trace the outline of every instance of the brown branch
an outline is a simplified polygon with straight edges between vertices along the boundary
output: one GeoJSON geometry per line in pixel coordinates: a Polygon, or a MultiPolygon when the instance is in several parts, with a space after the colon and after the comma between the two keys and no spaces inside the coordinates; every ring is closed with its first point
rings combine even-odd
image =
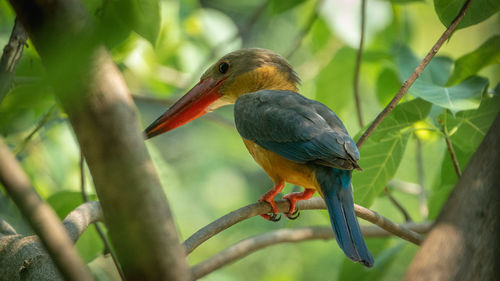
{"type": "Polygon", "coordinates": [[[93,201],[88,202],[84,203],[76,208],[67,215],[63,221],[63,224],[71,240],[76,243],[79,238],[83,233],[90,225],[99,221],[103,221],[102,209],[99,202],[93,201]]]}
{"type": "Polygon", "coordinates": [[[41,199],[32,186],[27,176],[20,165],[0,138],[0,180],[7,192],[40,238],[63,276],[68,280],[91,280],[93,279],[76,251],[63,226],[54,211],[41,199]]]}
{"type": "MultiPolygon", "coordinates": [[[[187,239],[183,243],[187,253],[191,253],[194,249],[215,235],[235,224],[239,222],[257,215],[269,213],[271,210],[269,204],[260,202],[248,205],[225,215],[202,228],[187,239]]],[[[374,224],[401,238],[418,245],[422,242],[423,238],[422,236],[393,222],[373,211],[355,204],[355,211],[357,216],[374,224]]],[[[327,209],[324,200],[320,197],[316,197],[311,199],[297,202],[297,208],[300,210],[327,209]]],[[[289,200],[277,200],[276,204],[280,212],[286,212],[289,208],[289,200]]]]}
{"type": "Polygon", "coordinates": [[[9,0],[12,7],[23,24],[40,56],[56,95],[66,113],[87,161],[103,211],[110,238],[128,280],[190,280],[190,275],[183,249],[178,240],[178,235],[167,200],[145,145],[130,93],[119,70],[113,62],[105,47],[101,44],[99,34],[92,33],[96,30],[82,2],[78,0],[64,0],[42,1],[27,0],[21,1],[9,0]]]}
{"type": "MultiPolygon", "coordinates": [[[[125,280],[125,276],[121,267],[118,261],[118,259],[114,251],[111,246],[110,242],[108,238],[98,223],[98,220],[103,222],[102,214],[99,214],[100,215],[99,219],[89,220],[93,223],[96,230],[104,245],[106,250],[110,255],[119,275],[122,280],[125,280]]],[[[85,190],[85,159],[82,151],[80,149],[80,186],[83,202],[85,203],[89,202],[89,198],[85,190]]],[[[102,210],[99,203],[99,211],[102,213],[102,210]]]]}
{"type": "Polygon", "coordinates": [[[0,237],[3,235],[16,235],[17,233],[15,229],[6,221],[1,218],[0,219],[0,237]]]}
{"type": "Polygon", "coordinates": [[[454,168],[457,175],[460,178],[462,174],[458,160],[456,154],[454,150],[453,146],[447,130],[444,125],[442,128],[442,132],[444,136],[448,151],[449,151],[454,168]]]}
{"type": "MultiPolygon", "coordinates": [[[[290,243],[321,239],[328,240],[334,237],[331,227],[303,227],[305,228],[285,229],[277,230],[251,237],[247,239],[240,241],[224,250],[212,257],[192,267],[192,272],[197,280],[218,269],[245,257],[254,252],[263,248],[281,243],[290,243]]],[[[384,237],[393,235],[377,226],[360,226],[364,237],[384,237]]],[[[427,223],[416,224],[412,223],[401,225],[404,227],[422,234],[430,231],[431,223],[427,223]]]]}
{"type": "Polygon", "coordinates": [[[14,25],[11,35],[7,44],[3,50],[2,56],[0,59],[0,105],[4,98],[10,89],[17,65],[22,57],[23,50],[27,40],[27,35],[25,30],[22,25],[18,19],[16,19],[14,25]]]}
{"type": "Polygon", "coordinates": [[[361,103],[359,91],[359,78],[360,74],[363,51],[365,29],[366,13],[366,0],[361,0],[361,23],[359,47],[358,48],[355,66],[354,74],[353,87],[353,91],[357,113],[358,121],[360,128],[364,128],[364,124],[362,114],[361,103]]]}
{"type": "Polygon", "coordinates": [[[288,60],[289,59],[293,56],[300,47],[302,44],[304,37],[307,35],[318,18],[318,11],[324,0],[318,0],[311,14],[303,28],[302,28],[293,40],[291,44],[292,48],[291,46],[289,50],[286,54],[285,56],[288,60]]]}
{"type": "Polygon", "coordinates": [[[386,188],[385,186],[384,191],[386,195],[394,206],[401,212],[405,220],[405,222],[412,222],[411,216],[409,214],[406,210],[392,195],[387,187],[386,188]]]}
{"type": "Polygon", "coordinates": [[[435,55],[443,44],[451,35],[464,16],[471,3],[471,0],[467,0],[464,4],[456,18],[454,19],[450,25],[440,37],[417,67],[415,69],[408,79],[404,82],[398,92],[385,108],[378,115],[375,119],[363,134],[357,143],[358,149],[362,146],[368,138],[375,130],[386,117],[395,107],[407,91],[415,81],[419,77],[421,73],[430,61],[435,55]]]}

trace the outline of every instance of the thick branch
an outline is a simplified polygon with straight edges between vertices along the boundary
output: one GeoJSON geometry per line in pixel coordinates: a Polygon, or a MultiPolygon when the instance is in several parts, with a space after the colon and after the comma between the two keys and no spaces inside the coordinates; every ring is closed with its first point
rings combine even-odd
{"type": "Polygon", "coordinates": [[[357,143],[359,149],[380,124],[395,107],[404,95],[419,76],[424,69],[430,61],[435,55],[443,44],[451,35],[464,16],[471,3],[471,0],[467,0],[464,4],[461,10],[457,16],[433,46],[431,49],[409,77],[403,84],[397,93],[387,106],[378,115],[372,123],[363,134],[357,143]]]}
{"type": "Polygon", "coordinates": [[[470,161],[442,209],[434,227],[417,253],[406,274],[404,281],[424,281],[479,280],[497,280],[500,269],[500,221],[498,217],[500,213],[500,178],[498,174],[500,166],[500,114],[498,114],[488,133],[470,161]]]}
{"type": "MultiPolygon", "coordinates": [[[[331,227],[304,227],[306,228],[284,229],[273,231],[245,239],[222,251],[216,255],[192,267],[192,272],[196,279],[203,277],[212,272],[220,268],[246,256],[260,249],[281,243],[287,243],[300,242],[309,240],[322,239],[326,240],[334,237],[331,227]]],[[[393,235],[377,226],[360,226],[364,237],[383,237],[393,235]]],[[[410,223],[401,226],[423,234],[430,230],[431,223],[426,223],[418,224],[410,223]]]]}
{"type": "Polygon", "coordinates": [[[61,223],[54,211],[44,202],[40,198],[32,186],[28,178],[15,158],[0,139],[0,181],[6,190],[18,207],[23,215],[27,220],[38,235],[63,276],[68,280],[93,280],[72,244],[61,223]]]}
{"type": "Polygon", "coordinates": [[[0,237],[3,235],[16,235],[17,233],[15,229],[7,222],[1,218],[0,219],[0,237]]]}
{"type": "Polygon", "coordinates": [[[101,204],[111,239],[122,267],[128,280],[188,280],[190,277],[182,246],[178,243],[178,237],[171,213],[152,162],[146,149],[129,91],[118,69],[103,46],[99,43],[99,36],[95,33],[85,8],[79,0],[34,1],[30,0],[18,1],[10,0],[11,5],[27,30],[43,62],[58,98],[67,114],[89,166],[101,204]]]}
{"type": "Polygon", "coordinates": [[[4,98],[10,89],[12,80],[14,76],[16,67],[18,63],[22,56],[23,51],[27,40],[27,34],[19,20],[16,19],[9,41],[5,47],[4,47],[2,56],[0,60],[0,105],[4,98]]]}
{"type": "MultiPolygon", "coordinates": [[[[257,215],[269,213],[271,211],[270,206],[266,203],[255,203],[241,208],[230,213],[220,218],[197,231],[183,243],[187,253],[191,253],[195,248],[215,235],[235,224],[239,222],[257,215]]],[[[391,221],[375,212],[355,204],[355,211],[357,216],[379,226],[380,227],[395,235],[418,245],[423,241],[423,237],[419,234],[392,222],[391,221]]],[[[298,210],[327,209],[323,199],[319,197],[316,197],[311,199],[297,202],[297,206],[298,210]]],[[[289,210],[289,200],[277,200],[276,204],[280,212],[285,212],[289,210]]]]}
{"type": "Polygon", "coordinates": [[[74,244],[78,239],[83,233],[88,226],[98,221],[103,221],[102,210],[99,202],[91,201],[82,204],[75,209],[67,215],[63,222],[65,228],[74,244]]]}

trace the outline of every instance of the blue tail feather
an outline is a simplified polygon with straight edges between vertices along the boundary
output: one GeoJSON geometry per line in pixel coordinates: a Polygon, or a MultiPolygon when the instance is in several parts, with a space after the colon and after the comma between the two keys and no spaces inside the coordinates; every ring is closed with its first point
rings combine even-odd
{"type": "Polygon", "coordinates": [[[326,167],[320,167],[316,172],[316,177],[320,185],[326,203],[335,237],[339,245],[347,256],[352,260],[356,262],[360,262],[368,267],[372,267],[374,263],[373,258],[368,250],[361,232],[354,210],[354,204],[352,194],[351,176],[352,171],[326,167]]]}

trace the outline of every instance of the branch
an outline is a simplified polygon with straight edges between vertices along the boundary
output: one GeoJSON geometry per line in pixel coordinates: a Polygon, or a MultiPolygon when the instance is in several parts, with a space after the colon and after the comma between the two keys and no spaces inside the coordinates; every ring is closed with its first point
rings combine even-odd
{"type": "Polygon", "coordinates": [[[15,229],[6,221],[1,218],[0,219],[0,237],[3,235],[16,235],[17,233],[15,229]]]}
{"type": "Polygon", "coordinates": [[[4,47],[2,56],[0,60],[0,105],[4,98],[9,91],[15,72],[18,63],[22,57],[23,50],[27,40],[27,35],[22,25],[18,19],[16,19],[14,25],[9,41],[5,47],[4,47]]]}
{"type": "MultiPolygon", "coordinates": [[[[97,219],[91,221],[91,223],[94,223],[95,228],[103,243],[107,252],[109,253],[116,268],[121,278],[121,280],[125,280],[125,276],[116,256],[116,255],[110,244],[110,242],[106,235],[100,226],[97,222],[97,219]]],[[[80,186],[83,202],[89,202],[89,198],[85,190],[85,159],[83,153],[80,148],[80,186]]],[[[100,221],[103,221],[102,212],[99,202],[99,211],[100,221]]]]}
{"type": "Polygon", "coordinates": [[[442,132],[444,136],[447,147],[450,154],[453,165],[458,178],[460,178],[462,174],[459,163],[450,138],[445,126],[442,127],[442,132]]]}
{"type": "MultiPolygon", "coordinates": [[[[305,228],[285,229],[277,230],[248,238],[239,242],[220,252],[214,256],[192,267],[192,272],[196,279],[201,278],[214,271],[237,260],[247,256],[252,253],[263,248],[281,243],[289,243],[300,242],[310,240],[322,239],[326,240],[334,238],[333,232],[331,227],[303,227],[305,228]]],[[[384,237],[393,235],[377,226],[360,226],[364,237],[384,237]]],[[[430,230],[431,224],[427,222],[419,224],[409,223],[401,226],[423,234],[430,230]]]]}
{"type": "Polygon", "coordinates": [[[15,158],[0,138],[0,181],[23,215],[27,220],[40,238],[63,276],[68,280],[92,280],[92,277],[84,265],[56,214],[39,196],[31,185],[30,181],[15,158]]]}
{"type": "Polygon", "coordinates": [[[100,40],[100,35],[91,21],[83,3],[78,0],[59,0],[45,1],[25,0],[21,1],[9,0],[12,7],[28,32],[31,39],[40,56],[56,95],[66,113],[87,161],[101,204],[112,243],[128,280],[152,280],[160,278],[164,280],[189,280],[190,276],[183,249],[178,240],[178,236],[171,212],[153,164],[147,151],[130,94],[121,74],[100,40]]]}
{"type": "MultiPolygon", "coordinates": [[[[222,231],[239,222],[257,215],[269,213],[271,210],[269,204],[260,202],[248,205],[232,212],[216,220],[197,231],[183,243],[187,253],[190,253],[201,244],[222,231]]],[[[423,238],[420,234],[414,232],[391,221],[375,212],[355,204],[355,211],[357,216],[374,224],[375,224],[391,233],[408,241],[418,245],[422,242],[423,238]]],[[[297,208],[300,210],[326,209],[326,205],[321,197],[315,197],[311,199],[297,202],[297,208]]],[[[277,200],[276,204],[280,212],[286,212],[289,208],[289,200],[277,200]]]]}
{"type": "Polygon", "coordinates": [[[431,49],[409,77],[403,84],[397,93],[387,106],[378,115],[372,123],[363,134],[357,143],[358,148],[362,148],[361,147],[369,137],[386,117],[395,107],[407,91],[419,76],[424,69],[430,61],[435,55],[438,51],[442,45],[451,35],[464,16],[471,3],[471,0],[467,0],[464,4],[461,10],[457,16],[433,46],[431,49]]]}
{"type": "Polygon", "coordinates": [[[405,220],[405,222],[410,222],[412,221],[411,217],[404,207],[394,198],[387,187],[386,188],[385,186],[384,191],[386,195],[394,206],[402,213],[405,220]]]}
{"type": "Polygon", "coordinates": [[[364,126],[362,115],[361,104],[359,92],[359,77],[361,68],[361,64],[363,51],[364,37],[365,31],[366,9],[366,0],[361,0],[361,26],[359,46],[358,48],[355,67],[353,84],[353,88],[356,107],[358,119],[358,123],[362,129],[364,126]]]}
{"type": "Polygon", "coordinates": [[[91,224],[99,221],[103,221],[102,209],[99,202],[93,201],[88,202],[84,203],[69,213],[63,221],[63,224],[71,240],[76,243],[79,238],[83,233],[91,224]]]}

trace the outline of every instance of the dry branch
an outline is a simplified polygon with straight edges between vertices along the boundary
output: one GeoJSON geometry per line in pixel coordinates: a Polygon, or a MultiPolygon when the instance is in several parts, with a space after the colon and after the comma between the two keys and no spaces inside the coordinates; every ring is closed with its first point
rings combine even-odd
{"type": "MultiPolygon", "coordinates": [[[[200,278],[220,268],[263,248],[281,243],[287,243],[300,242],[310,240],[322,239],[326,240],[334,237],[331,227],[303,227],[305,228],[283,229],[273,231],[245,239],[222,251],[210,258],[192,267],[192,272],[196,279],[200,278]]],[[[361,226],[362,233],[366,237],[381,237],[393,235],[377,226],[361,226]]],[[[431,224],[427,223],[416,224],[412,223],[408,223],[401,226],[423,234],[430,230],[431,224]]]]}
{"type": "Polygon", "coordinates": [[[395,107],[404,95],[419,76],[424,69],[438,51],[442,45],[451,35],[460,22],[463,18],[470,5],[471,0],[467,0],[464,4],[461,10],[457,16],[450,25],[440,37],[417,67],[415,69],[408,79],[405,81],[394,97],[384,109],[378,115],[368,128],[366,130],[358,141],[357,145],[359,149],[380,124],[395,107]]]}
{"type": "Polygon", "coordinates": [[[32,186],[28,178],[15,158],[2,141],[0,139],[0,180],[7,192],[18,207],[23,215],[27,220],[38,235],[63,276],[68,280],[91,280],[93,279],[72,244],[60,221],[54,211],[41,199],[32,186]]]}
{"type": "MultiPolygon", "coordinates": [[[[191,253],[195,248],[215,235],[235,224],[239,222],[257,215],[269,213],[271,211],[270,206],[266,203],[255,203],[241,208],[230,213],[214,221],[196,232],[183,243],[187,253],[191,253]]],[[[406,240],[418,245],[423,241],[423,237],[419,234],[393,222],[373,211],[355,204],[355,211],[357,216],[374,224],[375,224],[393,234],[406,240]]],[[[316,197],[311,199],[297,202],[297,206],[298,210],[327,209],[323,199],[319,197],[316,197]]],[[[289,200],[277,200],[276,204],[280,212],[285,212],[289,210],[289,200]]]]}

